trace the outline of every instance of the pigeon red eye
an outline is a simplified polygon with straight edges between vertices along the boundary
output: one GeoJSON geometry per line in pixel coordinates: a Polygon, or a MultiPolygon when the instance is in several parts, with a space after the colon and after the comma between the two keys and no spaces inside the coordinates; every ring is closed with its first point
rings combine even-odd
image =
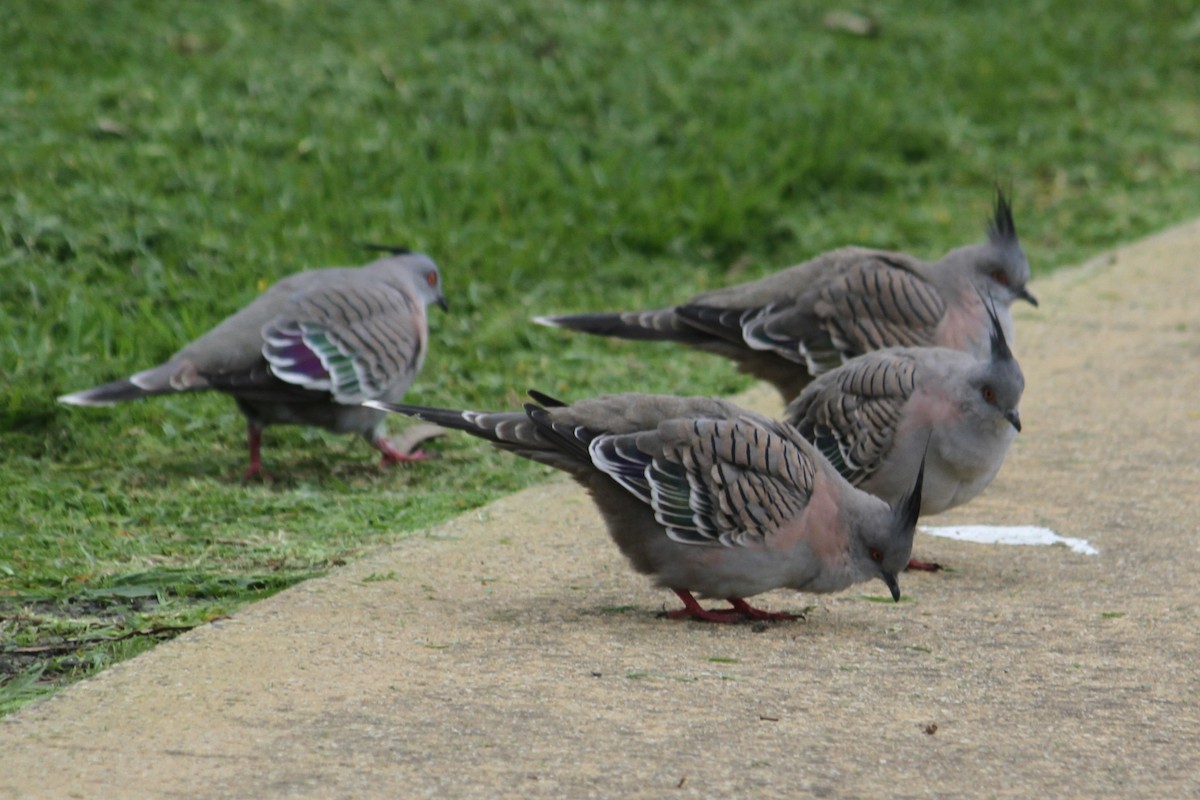
{"type": "Polygon", "coordinates": [[[1007,274],[1002,270],[996,270],[992,272],[990,277],[1002,286],[1009,286],[1009,280],[1007,274]]]}
{"type": "Polygon", "coordinates": [[[438,283],[438,277],[437,273],[431,272],[426,274],[426,280],[427,284],[431,287],[436,287],[438,283]]]}
{"type": "Polygon", "coordinates": [[[988,403],[994,405],[996,401],[996,395],[994,389],[990,386],[985,386],[982,390],[983,399],[988,403]]]}
{"type": "Polygon", "coordinates": [[[876,562],[881,562],[883,557],[882,553],[879,549],[875,548],[869,548],[869,554],[871,559],[876,562]]]}

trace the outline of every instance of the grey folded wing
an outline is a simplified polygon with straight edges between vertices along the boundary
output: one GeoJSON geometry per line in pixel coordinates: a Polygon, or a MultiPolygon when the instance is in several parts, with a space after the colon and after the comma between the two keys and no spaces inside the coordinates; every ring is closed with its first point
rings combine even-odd
{"type": "Polygon", "coordinates": [[[598,436],[588,446],[594,464],[654,510],[656,520],[664,526],[670,538],[681,543],[712,546],[730,546],[765,543],[773,533],[802,512],[812,494],[815,469],[811,450],[793,431],[758,418],[733,419],[671,419],[658,425],[656,430],[634,434],[598,436]]]}
{"type": "Polygon", "coordinates": [[[399,290],[385,284],[342,283],[324,286],[296,296],[284,311],[264,327],[262,353],[274,375],[285,382],[311,390],[328,391],[338,403],[356,404],[368,399],[399,399],[420,370],[427,350],[427,328],[423,304],[399,290]]]}
{"type": "Polygon", "coordinates": [[[883,256],[876,256],[855,263],[836,279],[823,287],[814,308],[833,344],[845,361],[861,354],[889,347],[908,346],[930,346],[934,344],[936,331],[946,312],[946,302],[935,286],[899,259],[883,256]]]}
{"type": "Polygon", "coordinates": [[[696,326],[730,339],[735,335],[753,349],[771,352],[781,357],[805,365],[811,375],[820,375],[863,353],[894,346],[933,346],[937,329],[946,310],[946,303],[933,285],[898,258],[872,252],[815,277],[804,274],[813,287],[784,295],[777,301],[739,309],[710,308],[699,304],[679,307],[676,312],[696,326]]]}
{"type": "Polygon", "coordinates": [[[912,356],[897,350],[884,350],[864,355],[825,375],[806,389],[788,408],[785,416],[851,484],[858,485],[879,468],[892,450],[905,407],[916,388],[917,362],[912,356]]]}

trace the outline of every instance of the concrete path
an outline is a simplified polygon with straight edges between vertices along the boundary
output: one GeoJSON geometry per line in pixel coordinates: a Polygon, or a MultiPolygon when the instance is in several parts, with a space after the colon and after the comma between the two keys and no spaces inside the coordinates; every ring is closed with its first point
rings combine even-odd
{"type": "MultiPolygon", "coordinates": [[[[817,599],[779,592],[758,598],[769,608],[797,610],[814,603],[806,621],[755,627],[672,622],[655,616],[677,600],[628,570],[583,494],[563,480],[525,491],[167,643],[0,722],[0,797],[379,797],[865,797],[1200,797],[1200,267],[1200,221],[1035,283],[1043,307],[1019,312],[1019,352],[1027,377],[1023,432],[1000,477],[984,498],[933,523],[1038,524],[1091,542],[1101,553],[1090,557],[1059,547],[976,545],[918,535],[916,553],[951,566],[949,573],[902,575],[905,603],[882,603],[882,584],[817,599]]],[[[760,392],[758,406],[779,409],[760,392]]]]}

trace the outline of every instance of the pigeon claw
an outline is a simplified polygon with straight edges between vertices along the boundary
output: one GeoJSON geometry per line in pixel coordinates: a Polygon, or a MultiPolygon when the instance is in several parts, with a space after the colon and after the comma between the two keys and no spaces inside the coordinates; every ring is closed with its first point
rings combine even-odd
{"type": "Polygon", "coordinates": [[[735,623],[753,620],[763,620],[780,621],[801,619],[799,616],[782,612],[770,612],[750,606],[744,599],[735,597],[727,598],[732,608],[712,610],[703,608],[687,590],[675,590],[685,607],[669,612],[665,615],[670,619],[693,619],[701,621],[721,623],[735,623]]]}
{"type": "Polygon", "coordinates": [[[402,463],[417,462],[430,460],[433,456],[423,451],[419,450],[411,453],[403,453],[396,451],[389,452],[385,450],[380,463],[381,466],[389,466],[402,463]]]}
{"type": "Polygon", "coordinates": [[[372,442],[373,446],[382,453],[381,466],[386,466],[403,463],[429,460],[431,456],[422,450],[418,449],[407,450],[398,447],[385,437],[380,437],[372,442]]]}
{"type": "Polygon", "coordinates": [[[684,608],[668,612],[666,616],[670,619],[693,619],[699,621],[719,623],[739,623],[747,621],[746,617],[739,612],[732,610],[709,610],[698,606],[694,609],[684,608]]]}
{"type": "Polygon", "coordinates": [[[936,562],[926,562],[911,558],[906,566],[906,570],[911,571],[918,571],[937,572],[945,569],[942,565],[936,562]]]}
{"type": "Polygon", "coordinates": [[[783,621],[791,621],[801,619],[804,616],[782,612],[771,612],[756,608],[748,604],[744,599],[738,598],[728,598],[728,601],[734,609],[748,618],[756,620],[783,621]]]}
{"type": "Polygon", "coordinates": [[[431,424],[416,424],[408,427],[396,442],[381,435],[372,441],[372,445],[384,455],[380,466],[386,466],[401,463],[429,460],[435,456],[420,449],[422,444],[446,433],[445,429],[431,424]]]}

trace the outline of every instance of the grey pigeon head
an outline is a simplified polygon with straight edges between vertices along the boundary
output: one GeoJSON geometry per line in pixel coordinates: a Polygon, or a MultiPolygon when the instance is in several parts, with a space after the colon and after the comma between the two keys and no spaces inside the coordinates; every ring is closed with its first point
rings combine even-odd
{"type": "Polygon", "coordinates": [[[993,215],[987,226],[987,239],[985,243],[961,247],[950,252],[938,263],[949,273],[966,273],[975,288],[998,306],[1007,309],[1019,298],[1037,306],[1039,302],[1026,287],[1031,275],[1030,265],[1018,238],[1010,202],[1001,189],[997,189],[993,215]]]}
{"type": "Polygon", "coordinates": [[[914,484],[909,491],[891,511],[889,524],[864,533],[858,558],[868,575],[882,579],[887,586],[894,601],[898,602],[901,596],[897,575],[908,565],[911,556],[914,534],[921,507],[926,459],[923,455],[914,484]]]}
{"type": "Polygon", "coordinates": [[[436,304],[444,311],[448,311],[448,303],[444,295],[439,269],[432,259],[425,254],[411,251],[404,248],[379,245],[366,245],[368,249],[385,250],[393,255],[372,263],[366,267],[384,273],[387,277],[409,289],[426,307],[436,304]]]}
{"type": "Polygon", "coordinates": [[[983,405],[976,408],[976,413],[985,416],[999,415],[1019,432],[1021,424],[1018,408],[1025,384],[1022,371],[1009,346],[1000,321],[992,303],[986,300],[984,304],[992,325],[990,337],[990,360],[981,364],[970,379],[975,391],[970,396],[983,405]]]}
{"type": "Polygon", "coordinates": [[[997,188],[993,217],[987,227],[988,241],[984,256],[976,266],[976,286],[987,287],[988,295],[1008,305],[1017,299],[1023,299],[1035,306],[1039,303],[1026,287],[1031,277],[1030,265],[1019,241],[1010,202],[1001,189],[997,188]]]}

